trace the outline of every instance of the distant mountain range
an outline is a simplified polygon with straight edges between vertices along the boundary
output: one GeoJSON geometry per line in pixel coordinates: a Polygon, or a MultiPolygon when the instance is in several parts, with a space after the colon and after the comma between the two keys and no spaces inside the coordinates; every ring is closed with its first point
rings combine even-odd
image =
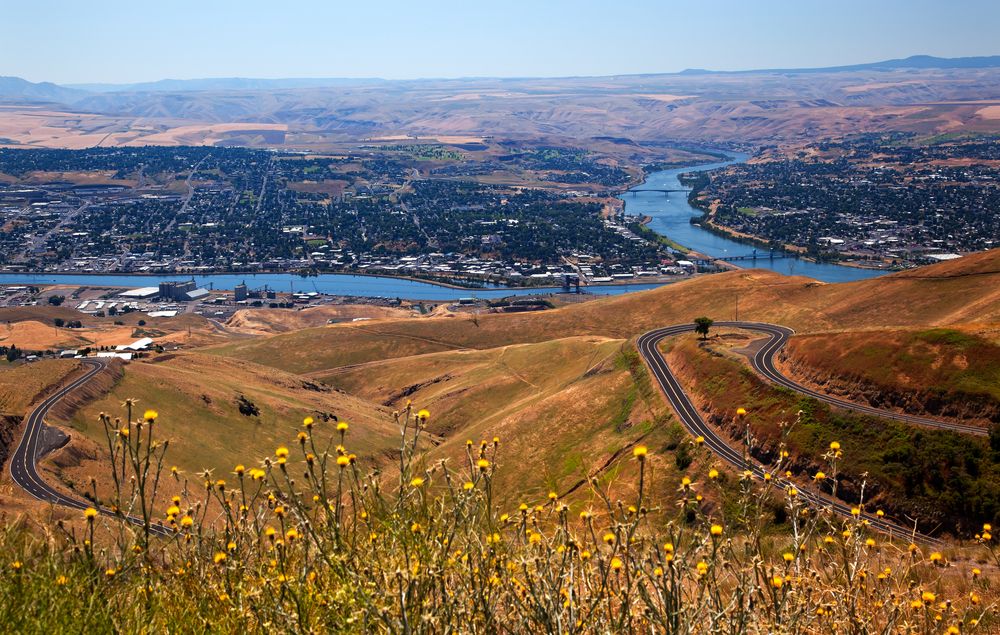
{"type": "Polygon", "coordinates": [[[915,55],[909,57],[862,64],[813,68],[764,69],[737,71],[720,71],[701,69],[687,69],[679,73],[685,75],[714,74],[791,73],[826,73],[868,71],[889,71],[911,69],[962,69],[993,68],[1000,67],[1000,55],[952,58],[944,58],[926,55],[915,55]]]}
{"type": "Polygon", "coordinates": [[[500,78],[478,77],[390,80],[371,78],[245,78],[167,79],[150,83],[57,85],[49,82],[34,83],[15,77],[0,78],[1,145],[43,145],[65,147],[153,144],[225,144],[327,151],[338,141],[400,135],[447,136],[509,135],[520,138],[621,136],[636,140],[689,139],[717,142],[771,142],[880,131],[1000,133],[1000,121],[991,113],[1000,99],[1000,56],[951,59],[917,56],[868,64],[815,69],[779,69],[737,72],[687,70],[679,73],[549,78],[500,78]]]}
{"type": "MultiPolygon", "coordinates": [[[[54,102],[72,104],[89,96],[104,93],[153,93],[205,91],[263,91],[270,90],[372,86],[394,83],[390,80],[375,78],[229,78],[167,79],[151,82],[124,84],[102,83],[58,85],[50,82],[35,83],[16,77],[0,77],[0,101],[54,102]]],[[[864,64],[819,68],[766,69],[739,71],[719,71],[700,69],[689,69],[676,73],[652,74],[647,76],[676,76],[771,73],[792,74],[853,72],[860,71],[890,71],[912,69],[971,69],[1000,67],[1000,55],[975,57],[945,58],[923,55],[864,64]]]]}
{"type": "Polygon", "coordinates": [[[69,103],[87,96],[88,92],[65,87],[49,82],[34,83],[18,77],[0,76],[0,100],[9,101],[25,101],[56,102],[69,103]]]}
{"type": "Polygon", "coordinates": [[[232,90],[262,90],[371,85],[390,81],[377,78],[287,78],[275,79],[253,78],[206,78],[185,80],[177,79],[164,79],[159,81],[127,84],[100,83],[86,84],[69,84],[68,88],[84,91],[101,93],[110,92],[168,92],[232,90]]]}

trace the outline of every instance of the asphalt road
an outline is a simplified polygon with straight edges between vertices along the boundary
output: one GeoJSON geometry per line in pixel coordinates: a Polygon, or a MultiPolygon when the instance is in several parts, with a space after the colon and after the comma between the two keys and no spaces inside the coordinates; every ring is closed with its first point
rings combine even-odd
{"type": "MultiPolygon", "coordinates": [[[[124,519],[139,526],[143,525],[143,518],[132,516],[122,516],[106,508],[96,507],[93,503],[68,496],[47,484],[37,472],[37,460],[41,450],[39,444],[46,414],[58,401],[84,385],[107,366],[107,361],[102,359],[86,359],[81,362],[87,369],[86,373],[62,387],[39,404],[26,417],[23,435],[9,462],[9,471],[14,482],[36,499],[47,502],[80,510],[93,507],[106,516],[124,519]]],[[[161,535],[169,535],[173,532],[164,526],[154,523],[151,532],[161,535]]]]}
{"type": "MultiPolygon", "coordinates": [[[[757,351],[751,360],[751,364],[757,372],[774,383],[838,407],[876,416],[894,419],[923,426],[980,436],[988,436],[988,431],[984,428],[880,409],[844,400],[818,392],[796,382],[781,374],[774,365],[774,354],[782,348],[793,333],[791,329],[782,326],[766,324],[755,324],[749,328],[769,334],[772,338],[757,351]]],[[[731,325],[736,323],[720,323],[720,325],[731,325]]]]}
{"type": "MultiPolygon", "coordinates": [[[[732,447],[705,422],[656,347],[664,338],[694,331],[694,324],[682,324],[646,332],[637,339],[637,348],[683,424],[692,435],[704,437],[704,443],[715,455],[736,468],[751,471],[755,479],[763,479],[765,471],[763,467],[732,447]]],[[[785,327],[762,323],[738,322],[716,322],[714,326],[740,328],[764,333],[772,337],[751,360],[753,367],[766,377],[784,386],[818,398],[824,397],[783,377],[773,366],[773,354],[784,345],[792,331],[785,327]]],[[[842,516],[850,517],[853,506],[772,475],[772,480],[778,488],[795,487],[801,497],[814,507],[827,508],[842,516]]],[[[892,536],[915,540],[930,545],[943,544],[940,539],[917,533],[884,517],[864,513],[869,526],[892,536]]],[[[882,416],[898,418],[896,413],[869,409],[882,416]]]]}

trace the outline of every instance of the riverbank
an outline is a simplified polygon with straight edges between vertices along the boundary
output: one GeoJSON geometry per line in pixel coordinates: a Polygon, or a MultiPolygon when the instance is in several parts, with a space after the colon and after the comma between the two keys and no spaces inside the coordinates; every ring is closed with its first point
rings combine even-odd
{"type": "MultiPolygon", "coordinates": [[[[305,278],[292,274],[237,274],[193,275],[195,282],[200,287],[230,291],[237,285],[245,283],[251,290],[267,290],[285,293],[319,292],[326,295],[346,297],[395,298],[433,302],[454,301],[468,297],[491,299],[519,296],[556,294],[563,292],[562,286],[462,288],[452,287],[399,277],[368,275],[322,274],[305,278]]],[[[157,286],[161,281],[177,280],[177,276],[105,274],[42,274],[0,273],[0,285],[39,286],[67,285],[114,288],[133,288],[157,286]]],[[[637,279],[584,287],[583,292],[595,295],[613,295],[656,288],[674,280],[654,281],[637,279]]]]}
{"type": "MultiPolygon", "coordinates": [[[[860,261],[844,260],[829,261],[820,259],[807,255],[806,249],[800,246],[788,243],[782,243],[780,249],[787,253],[794,253],[796,258],[806,262],[855,268],[861,270],[887,272],[891,270],[886,266],[877,266],[860,261]]],[[[706,215],[705,219],[701,221],[702,228],[735,241],[771,250],[771,243],[764,238],[740,232],[716,223],[712,215],[706,215]]],[[[882,264],[889,265],[883,261],[882,264]]]]}
{"type": "MultiPolygon", "coordinates": [[[[689,203],[695,209],[701,211],[702,215],[696,222],[693,217],[691,222],[710,232],[736,242],[764,249],[770,251],[775,248],[773,242],[759,236],[738,231],[717,222],[716,217],[717,211],[720,204],[720,200],[707,201],[702,193],[703,188],[709,184],[706,180],[693,186],[689,195],[689,203]]],[[[795,253],[795,257],[807,262],[818,264],[833,264],[837,266],[851,267],[864,270],[877,271],[887,271],[887,266],[876,266],[860,261],[841,260],[831,261],[826,261],[807,255],[807,249],[801,246],[790,243],[781,243],[780,250],[787,253],[795,253]]],[[[881,265],[889,265],[884,261],[880,261],[881,265]]]]}
{"type": "Polygon", "coordinates": [[[768,269],[787,275],[805,276],[826,282],[844,282],[884,275],[889,269],[858,266],[858,263],[829,263],[806,258],[795,248],[788,249],[796,256],[784,258],[752,258],[752,247],[769,249],[770,244],[765,241],[754,242],[751,237],[735,236],[709,223],[699,224],[706,216],[708,204],[696,201],[699,177],[693,175],[747,161],[750,155],[728,152],[728,160],[710,164],[651,173],[646,175],[641,186],[633,188],[620,196],[624,203],[628,214],[651,219],[642,226],[665,238],[688,254],[702,254],[709,260],[747,260],[749,266],[768,269]]]}
{"type": "Polygon", "coordinates": [[[641,219],[632,230],[639,235],[648,239],[653,240],[686,256],[695,252],[666,236],[659,234],[649,227],[650,222],[653,220],[651,216],[645,215],[641,219]]]}
{"type": "MultiPolygon", "coordinates": [[[[715,220],[715,212],[720,202],[714,201],[711,205],[711,210],[705,216],[701,222],[703,228],[736,241],[753,245],[770,250],[773,244],[761,237],[737,231],[724,225],[718,224],[715,220]]],[[[888,262],[878,261],[882,266],[855,260],[841,260],[831,261],[821,260],[807,254],[807,250],[803,247],[789,243],[782,243],[780,249],[785,252],[795,253],[796,257],[808,262],[820,264],[834,264],[840,266],[872,271],[890,271],[888,262]]]]}

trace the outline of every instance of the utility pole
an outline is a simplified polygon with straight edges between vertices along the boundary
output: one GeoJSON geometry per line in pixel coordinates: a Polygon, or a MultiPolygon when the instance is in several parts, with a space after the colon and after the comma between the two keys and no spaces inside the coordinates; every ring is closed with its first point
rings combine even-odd
{"type": "Polygon", "coordinates": [[[739,301],[739,297],[738,292],[736,292],[735,299],[735,321],[739,323],[739,307],[738,303],[739,301]]]}

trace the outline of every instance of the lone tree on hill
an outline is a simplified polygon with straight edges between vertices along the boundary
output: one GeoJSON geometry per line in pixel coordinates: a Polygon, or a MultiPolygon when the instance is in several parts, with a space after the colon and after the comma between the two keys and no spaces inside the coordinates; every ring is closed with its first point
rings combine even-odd
{"type": "Polygon", "coordinates": [[[699,317],[694,319],[695,327],[695,332],[701,335],[703,340],[708,338],[709,330],[713,323],[713,320],[707,317],[699,317]]]}

